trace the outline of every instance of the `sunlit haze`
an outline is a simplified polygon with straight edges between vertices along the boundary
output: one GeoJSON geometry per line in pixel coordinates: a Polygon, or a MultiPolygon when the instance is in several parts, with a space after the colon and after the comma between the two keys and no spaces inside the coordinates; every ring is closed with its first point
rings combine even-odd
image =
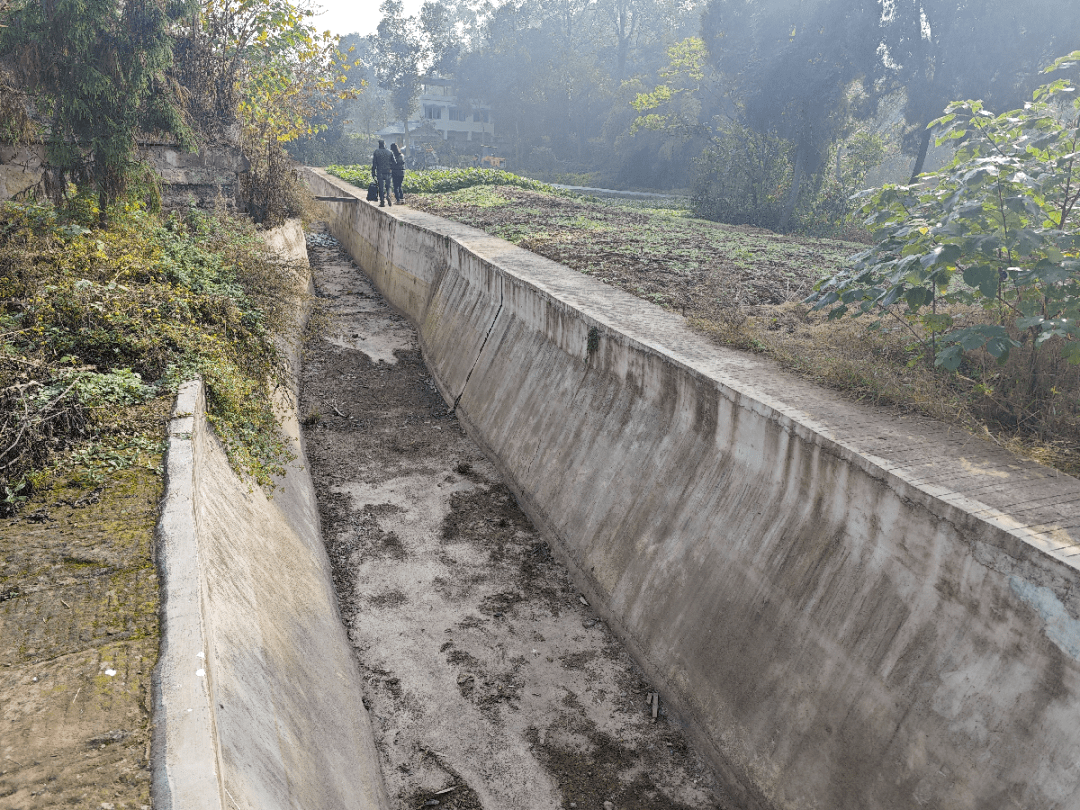
{"type": "MultiPolygon", "coordinates": [[[[319,31],[327,30],[342,35],[353,33],[367,34],[374,33],[380,19],[379,8],[383,0],[317,0],[314,7],[323,9],[313,20],[319,31]]],[[[410,16],[418,13],[424,0],[404,0],[405,13],[410,16]]]]}

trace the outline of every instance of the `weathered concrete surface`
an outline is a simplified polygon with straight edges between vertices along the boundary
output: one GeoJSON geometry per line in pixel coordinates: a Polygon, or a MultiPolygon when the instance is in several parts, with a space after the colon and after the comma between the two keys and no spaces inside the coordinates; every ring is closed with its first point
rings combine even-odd
{"type": "MultiPolygon", "coordinates": [[[[195,382],[182,389],[170,430],[166,496],[159,532],[159,564],[164,577],[163,641],[155,693],[154,806],[174,810],[309,808],[383,810],[387,802],[362,695],[362,684],[342,626],[319,530],[318,516],[295,421],[286,426],[298,455],[272,500],[234,475],[220,444],[207,425],[201,384],[195,382]]],[[[295,402],[292,390],[278,405],[290,410],[295,402]]]]}
{"type": "MultiPolygon", "coordinates": [[[[363,204],[329,206],[332,230],[392,304],[418,324],[426,359],[443,396],[500,468],[530,516],[561,544],[582,585],[629,641],[723,772],[742,781],[748,805],[782,808],[1080,808],[1080,577],[1080,482],[926,419],[901,418],[846,402],[749,355],[719,349],[688,331],[681,319],[478,231],[403,208],[379,209],[363,204]]],[[[360,193],[316,169],[307,176],[316,195],[360,193]]]]}
{"type": "Polygon", "coordinates": [[[148,143],[142,145],[142,154],[162,180],[162,202],[165,208],[184,208],[193,201],[199,207],[212,208],[220,202],[229,208],[240,206],[239,177],[250,169],[250,165],[238,146],[225,143],[206,144],[196,153],[184,151],[174,144],[164,143],[148,143]]]}
{"type": "Polygon", "coordinates": [[[32,190],[42,179],[43,146],[17,146],[6,144],[0,144],[0,199],[11,199],[32,190]]]}

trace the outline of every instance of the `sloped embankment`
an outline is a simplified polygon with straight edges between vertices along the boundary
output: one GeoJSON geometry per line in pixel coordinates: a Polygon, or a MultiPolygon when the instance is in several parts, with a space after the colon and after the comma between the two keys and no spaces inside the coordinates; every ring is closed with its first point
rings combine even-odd
{"type": "Polygon", "coordinates": [[[162,485],[156,469],[161,453],[146,456],[145,466],[113,471],[94,482],[71,481],[44,492],[27,505],[22,518],[0,522],[0,808],[101,807],[137,808],[150,806],[151,677],[158,651],[158,580],[152,558],[152,546],[162,485]]]}

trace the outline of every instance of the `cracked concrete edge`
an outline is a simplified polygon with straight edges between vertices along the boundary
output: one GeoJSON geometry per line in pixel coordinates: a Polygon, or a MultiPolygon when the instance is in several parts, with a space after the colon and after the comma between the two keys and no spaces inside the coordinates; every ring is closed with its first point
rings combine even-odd
{"type": "MultiPolygon", "coordinates": [[[[306,550],[294,563],[309,566],[305,579],[323,592],[304,604],[306,626],[322,628],[314,648],[325,651],[327,676],[315,685],[280,671],[276,677],[231,670],[214,651],[222,642],[215,637],[215,613],[228,603],[208,596],[208,558],[220,557],[218,546],[228,542],[221,527],[201,525],[202,499],[215,499],[215,476],[200,474],[216,441],[207,422],[204,385],[198,378],[181,385],[169,426],[165,465],[165,488],[154,551],[161,579],[161,646],[153,680],[152,799],[157,810],[224,810],[242,805],[267,810],[313,805],[328,810],[386,810],[389,806],[370,723],[362,703],[362,682],[338,612],[328,560],[323,546],[318,512],[296,414],[299,347],[279,346],[287,354],[292,380],[275,397],[275,407],[296,456],[268,513],[281,530],[300,538],[306,550]],[[233,720],[224,733],[218,722],[214,694],[222,689],[235,693],[238,688],[273,714],[283,712],[276,737],[290,738],[288,724],[300,722],[304,738],[319,740],[327,751],[311,757],[337,773],[259,773],[257,724],[246,731],[233,720]],[[298,718],[289,710],[305,703],[284,696],[306,692],[307,686],[316,689],[318,709],[298,718]],[[319,727],[319,713],[344,718],[333,731],[319,727]],[[333,800],[318,789],[320,782],[344,786],[333,800]],[[252,762],[233,761],[246,744],[253,747],[252,762]],[[285,786],[267,803],[269,783],[285,786]],[[262,796],[255,805],[245,797],[262,796]]],[[[299,221],[292,221],[265,241],[287,261],[306,268],[306,245],[299,221]]],[[[260,616],[269,625],[296,626],[295,615],[260,616]]],[[[230,616],[219,616],[222,640],[232,629],[230,616]]],[[[242,578],[259,569],[247,565],[229,575],[242,578]]],[[[300,326],[307,319],[307,306],[295,313],[300,326]]],[[[234,491],[247,489],[232,472],[234,491]]],[[[319,672],[319,660],[305,659],[319,672]]],[[[271,614],[280,606],[263,603],[271,614]]],[[[253,583],[238,582],[239,587],[250,589],[253,583]]],[[[310,269],[301,280],[310,285],[310,269]]],[[[249,546],[258,549],[258,537],[249,546]]]]}

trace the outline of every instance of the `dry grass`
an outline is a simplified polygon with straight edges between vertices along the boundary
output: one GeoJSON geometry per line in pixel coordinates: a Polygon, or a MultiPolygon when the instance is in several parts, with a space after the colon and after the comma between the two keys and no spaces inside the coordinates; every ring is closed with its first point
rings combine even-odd
{"type": "Polygon", "coordinates": [[[914,412],[962,427],[1009,450],[1072,475],[1080,475],[1080,368],[1067,363],[1053,344],[1042,347],[1033,360],[1030,344],[1015,350],[1003,366],[985,353],[973,354],[957,374],[932,367],[928,359],[929,349],[901,324],[872,331],[869,317],[829,321],[824,314],[812,312],[800,302],[746,309],[718,307],[708,315],[689,318],[691,327],[724,345],[763,354],[788,369],[857,401],[914,412]]]}

